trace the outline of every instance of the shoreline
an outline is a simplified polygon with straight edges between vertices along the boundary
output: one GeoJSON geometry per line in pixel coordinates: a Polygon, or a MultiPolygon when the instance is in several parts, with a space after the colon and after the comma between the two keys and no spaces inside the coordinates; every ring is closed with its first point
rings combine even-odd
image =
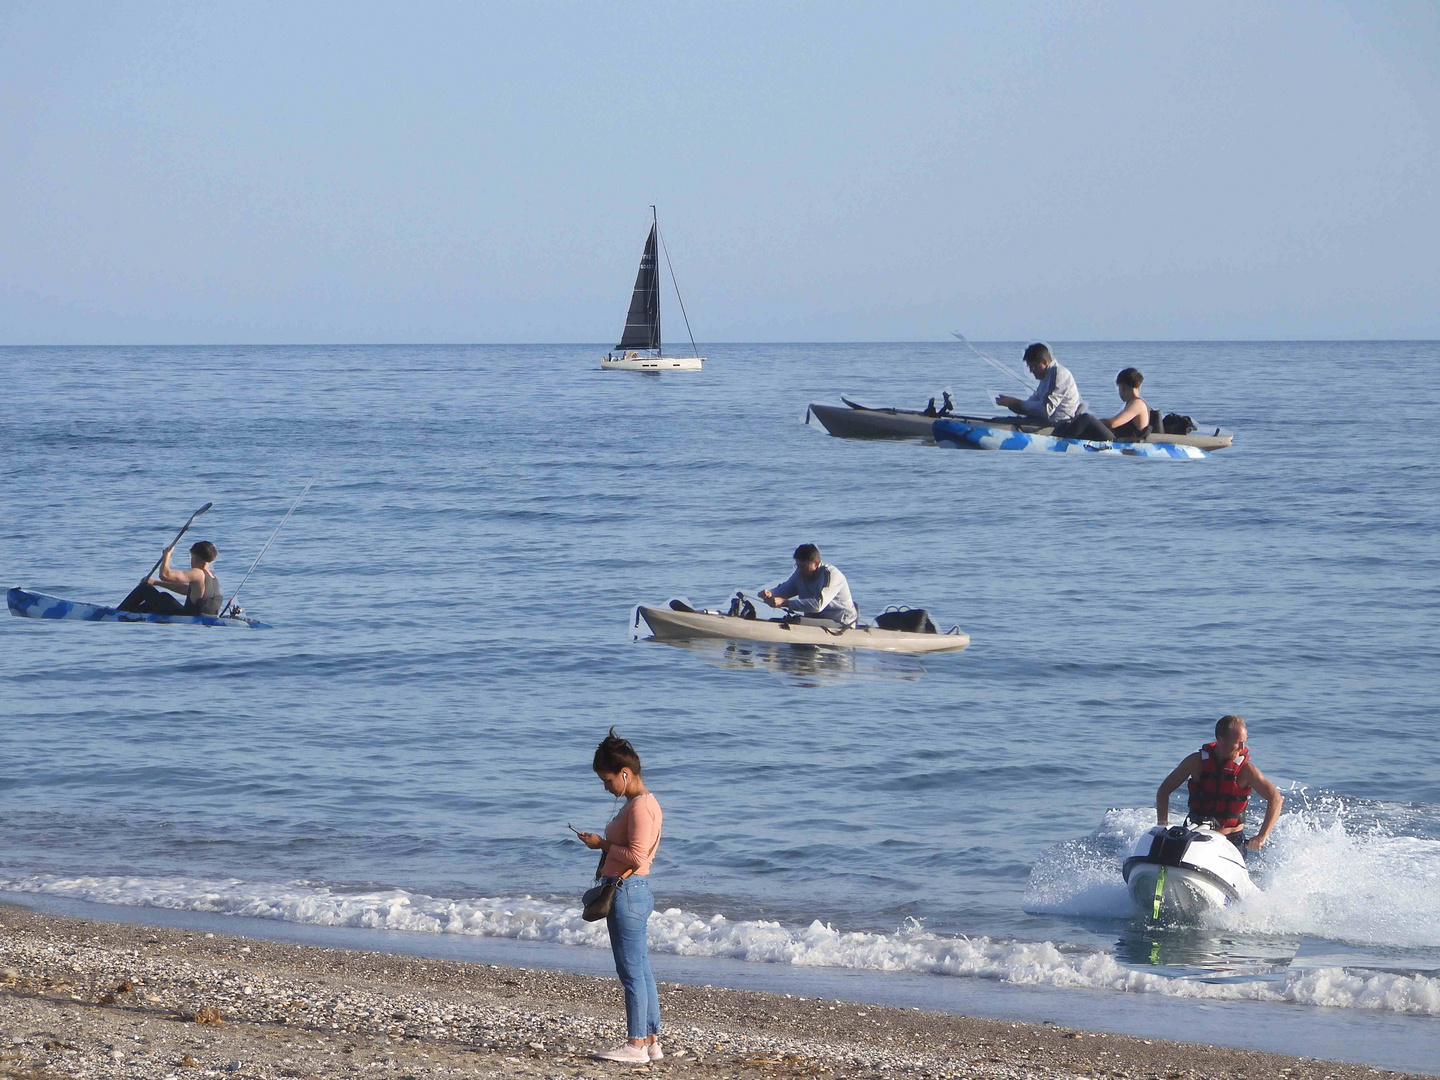
{"type": "MultiPolygon", "coordinates": [[[[418,1080],[454,1074],[513,1077],[603,1077],[638,1068],[589,1060],[588,1053],[621,1041],[624,1011],[615,978],[268,941],[193,930],[96,921],[0,904],[0,1077],[130,1077],[159,1080],[208,1075],[265,1078],[357,1075],[418,1080]]],[[[643,1069],[678,1071],[702,1080],[736,1077],[898,1076],[1052,1078],[1077,1076],[1315,1080],[1415,1076],[1361,1065],[934,1012],[661,981],[666,1060],[643,1069]]]]}

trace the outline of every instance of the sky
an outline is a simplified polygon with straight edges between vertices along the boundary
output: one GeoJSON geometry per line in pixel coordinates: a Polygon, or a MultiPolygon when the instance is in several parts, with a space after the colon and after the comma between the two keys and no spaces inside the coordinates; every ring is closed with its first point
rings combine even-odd
{"type": "MultiPolygon", "coordinates": [[[[938,340],[959,329],[976,340],[1440,339],[1440,6],[1435,0],[1155,3],[484,3],[0,3],[0,344],[615,342],[654,203],[696,337],[700,342],[938,340]]],[[[667,295],[667,336],[682,325],[667,295]]]]}

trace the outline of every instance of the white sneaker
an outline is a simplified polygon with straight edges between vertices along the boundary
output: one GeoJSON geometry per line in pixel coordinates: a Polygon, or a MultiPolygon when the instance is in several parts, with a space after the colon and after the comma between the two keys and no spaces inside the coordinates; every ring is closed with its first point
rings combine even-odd
{"type": "Polygon", "coordinates": [[[627,1042],[619,1045],[609,1050],[598,1052],[593,1055],[594,1059],[617,1062],[646,1064],[652,1059],[645,1045],[638,1046],[627,1042]]]}
{"type": "Polygon", "coordinates": [[[664,1054],[658,1041],[647,1043],[645,1048],[648,1053],[649,1060],[654,1061],[663,1060],[664,1054]]]}

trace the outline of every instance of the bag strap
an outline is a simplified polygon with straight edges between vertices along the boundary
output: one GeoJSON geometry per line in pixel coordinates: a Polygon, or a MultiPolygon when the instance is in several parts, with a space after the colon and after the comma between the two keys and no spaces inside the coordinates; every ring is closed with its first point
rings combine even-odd
{"type": "MultiPolygon", "coordinates": [[[[601,858],[596,870],[595,879],[600,880],[602,876],[601,872],[606,858],[608,857],[608,853],[602,853],[601,858]]],[[[635,873],[635,868],[630,868],[617,878],[617,883],[621,881],[635,873]]]]}

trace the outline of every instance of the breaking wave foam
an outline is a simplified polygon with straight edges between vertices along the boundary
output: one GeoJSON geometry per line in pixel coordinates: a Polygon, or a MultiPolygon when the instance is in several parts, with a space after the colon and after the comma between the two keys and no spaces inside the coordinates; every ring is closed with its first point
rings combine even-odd
{"type": "MultiPolygon", "coordinates": [[[[763,920],[733,922],[718,914],[707,918],[675,908],[655,912],[648,927],[652,951],[690,957],[719,957],[752,962],[987,979],[1018,985],[1156,993],[1192,999],[1270,1001],[1440,1016],[1440,978],[1335,968],[1298,971],[1260,981],[1212,983],[1127,969],[1109,953],[1052,943],[936,935],[914,922],[892,933],[842,932],[817,921],[804,928],[763,920]]],[[[232,880],[204,881],[131,877],[62,877],[42,875],[0,882],[0,889],[104,903],[236,915],[314,925],[469,935],[600,948],[609,946],[604,924],[584,922],[578,907],[527,897],[506,897],[454,900],[397,890],[350,892],[299,882],[276,886],[232,880]]]]}

